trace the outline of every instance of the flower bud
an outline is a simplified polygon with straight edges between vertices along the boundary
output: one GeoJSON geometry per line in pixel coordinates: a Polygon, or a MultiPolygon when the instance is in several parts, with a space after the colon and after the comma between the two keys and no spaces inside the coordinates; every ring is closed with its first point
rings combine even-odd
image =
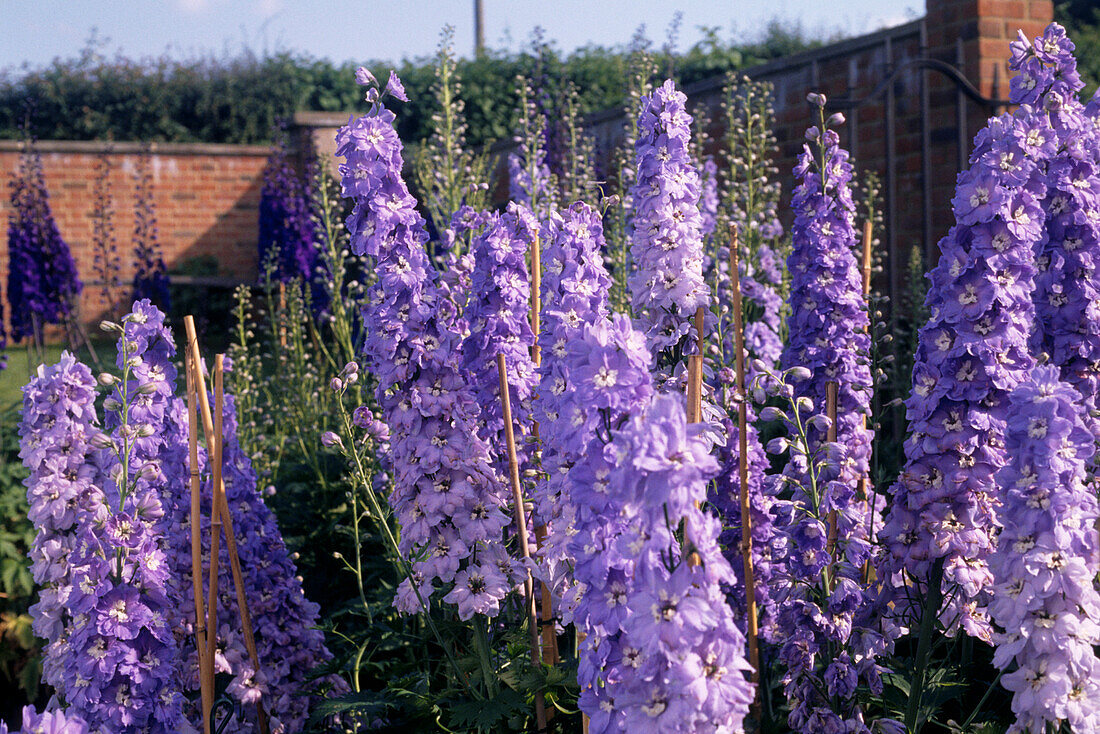
{"type": "Polygon", "coordinates": [[[784,437],[778,437],[769,441],[766,447],[767,452],[776,455],[780,454],[787,450],[790,445],[789,441],[784,437]]]}
{"type": "Polygon", "coordinates": [[[119,381],[117,377],[107,372],[103,372],[98,375],[98,381],[100,385],[107,387],[113,386],[115,384],[119,381]]]}
{"type": "Polygon", "coordinates": [[[123,331],[122,327],[118,323],[108,320],[100,321],[100,329],[105,332],[109,333],[114,332],[118,333],[123,331]]]}
{"type": "Polygon", "coordinates": [[[330,382],[330,389],[335,392],[339,392],[343,389],[344,385],[343,381],[338,377],[334,377],[330,382]]]}
{"type": "Polygon", "coordinates": [[[838,126],[844,124],[846,119],[842,112],[839,112],[834,113],[828,118],[827,123],[830,126],[838,126]]]}
{"type": "Polygon", "coordinates": [[[772,406],[766,406],[761,411],[759,415],[760,420],[767,422],[781,420],[785,417],[783,411],[776,407],[772,406]]]}
{"type": "Polygon", "coordinates": [[[821,107],[824,107],[826,103],[826,99],[825,95],[817,92],[812,92],[807,95],[806,99],[810,104],[821,107]]]}
{"type": "Polygon", "coordinates": [[[113,447],[114,443],[112,438],[109,434],[99,431],[89,437],[89,443],[93,448],[100,449],[108,449],[113,447]]]}
{"type": "Polygon", "coordinates": [[[321,441],[322,445],[328,447],[337,446],[343,450],[344,446],[342,440],[337,434],[331,431],[326,431],[321,436],[321,441]]]}
{"type": "Polygon", "coordinates": [[[793,382],[799,382],[811,377],[811,372],[807,367],[797,366],[788,370],[787,374],[793,382]]]}

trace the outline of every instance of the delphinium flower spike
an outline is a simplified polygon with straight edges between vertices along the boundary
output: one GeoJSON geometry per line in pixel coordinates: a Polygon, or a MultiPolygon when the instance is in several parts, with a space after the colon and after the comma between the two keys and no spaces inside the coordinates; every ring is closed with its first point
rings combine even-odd
{"type": "Polygon", "coordinates": [[[534,497],[536,517],[547,526],[547,537],[540,552],[546,571],[546,580],[559,598],[572,597],[568,590],[573,585],[570,548],[574,511],[565,493],[567,472],[580,456],[597,429],[598,417],[589,407],[586,396],[576,391],[568,357],[569,345],[579,337],[585,324],[601,322],[607,318],[610,278],[602,262],[604,240],[600,215],[586,204],[576,203],[563,212],[552,214],[542,262],[542,310],[539,340],[541,362],[537,370],[539,379],[532,415],[538,421],[542,438],[541,465],[547,479],[536,485],[534,497]]]}
{"type": "Polygon", "coordinates": [[[1035,365],[1027,343],[1036,314],[1032,299],[1036,250],[1043,238],[1042,200],[1046,193],[1045,169],[1057,145],[1045,94],[1056,87],[1054,74],[1013,81],[1013,102],[1024,102],[1012,113],[993,118],[977,136],[969,169],[960,174],[953,204],[956,223],[940,243],[941,258],[930,276],[931,283],[926,302],[932,317],[921,330],[913,372],[913,392],[907,403],[911,436],[905,443],[906,466],[891,492],[893,497],[881,537],[886,549],[877,576],[886,580],[882,604],[891,622],[912,627],[923,617],[921,596],[936,599],[929,585],[941,586],[946,603],[933,612],[950,632],[959,628],[986,641],[991,638],[986,606],[992,579],[987,565],[997,531],[995,473],[1005,463],[1004,430],[1008,394],[1035,365]]]}
{"type": "Polygon", "coordinates": [[[135,200],[133,241],[134,271],[131,302],[148,299],[164,312],[170,309],[169,279],[158,239],[151,168],[150,154],[146,152],[141,154],[134,172],[135,200]]]}
{"type": "Polygon", "coordinates": [[[529,319],[530,284],[527,266],[527,253],[538,238],[538,224],[530,210],[512,202],[505,213],[489,215],[483,231],[473,242],[474,267],[471,283],[471,298],[464,315],[471,331],[462,344],[462,368],[469,376],[482,416],[479,428],[482,438],[488,445],[497,447],[497,466],[502,476],[506,476],[503,458],[503,419],[496,363],[497,355],[504,354],[509,370],[508,383],[512,392],[511,403],[522,472],[530,468],[530,447],[526,439],[531,427],[530,402],[537,379],[530,349],[536,343],[529,319]]]}
{"type": "Polygon", "coordinates": [[[800,179],[791,200],[795,212],[789,268],[792,278],[788,341],[780,362],[790,379],[781,381],[765,371],[771,385],[789,404],[781,416],[788,427],[789,439],[776,449],[791,448],[782,477],[791,488],[790,502],[779,515],[780,532],[786,537],[779,597],[780,659],[784,668],[784,690],[791,703],[790,726],[805,733],[833,730],[868,731],[855,691],[861,679],[874,690],[882,690],[875,655],[881,650],[883,640],[865,627],[870,600],[862,585],[862,566],[870,555],[867,497],[856,496],[858,481],[868,470],[871,436],[863,421],[869,410],[872,383],[869,362],[868,317],[862,295],[862,280],[855,257],[854,207],[849,188],[852,170],[833,125],[843,121],[837,115],[826,120],[823,95],[809,95],[820,122],[810,129],[795,172],[800,179]],[[827,400],[836,391],[836,420],[826,412],[827,400]]]}
{"type": "Polygon", "coordinates": [[[1052,84],[1044,99],[1058,146],[1054,156],[1045,164],[1047,195],[1043,203],[1045,212],[1044,237],[1036,258],[1037,271],[1034,299],[1037,319],[1032,345],[1034,353],[1044,353],[1061,369],[1063,379],[1078,390],[1086,404],[1086,423],[1100,441],[1100,415],[1097,399],[1100,388],[1100,313],[1096,305],[1100,299],[1100,97],[1083,106],[1078,97],[1082,84],[1076,70],[1072,44],[1061,27],[1054,23],[1033,43],[1023,38],[1013,45],[1012,67],[1036,81],[1038,89],[1052,84]]]}
{"type": "Polygon", "coordinates": [[[1005,632],[997,635],[993,666],[1006,671],[1015,661],[1015,667],[1001,678],[1002,685],[1013,693],[1012,709],[1017,719],[1009,731],[1037,734],[1060,729],[1064,720],[1074,732],[1100,731],[1100,662],[1094,650],[1100,642],[1100,596],[1094,583],[1100,568],[1100,538],[1097,533],[1098,510],[1096,496],[1087,484],[1086,468],[1095,452],[1094,440],[1083,419],[1080,394],[1059,378],[1058,368],[1044,364],[1031,371],[1028,378],[1012,391],[1006,418],[1006,463],[996,476],[1001,498],[997,513],[1002,529],[989,561],[994,577],[994,596],[989,608],[993,621],[1005,632]]]}
{"type": "Polygon", "coordinates": [[[402,145],[393,126],[394,114],[377,103],[378,91],[372,88],[366,93],[373,102],[369,113],[350,122],[338,133],[338,153],[347,160],[341,167],[344,195],[356,201],[348,222],[353,252],[370,257],[377,276],[363,313],[368,330],[363,348],[370,371],[378,378],[377,399],[390,430],[394,478],[390,501],[401,526],[400,551],[412,561],[413,577],[401,584],[396,602],[401,611],[417,612],[435,591],[446,585],[445,598],[458,606],[459,615],[466,620],[476,613],[494,616],[513,583],[511,564],[500,544],[488,542],[499,537],[507,522],[507,491],[491,466],[488,445],[478,436],[477,425],[480,411],[459,369],[459,337],[442,324],[436,308],[441,297],[424,248],[427,236],[414,200],[401,177],[402,145]]]}
{"type": "Polygon", "coordinates": [[[282,282],[298,279],[305,284],[313,282],[318,261],[319,249],[316,243],[319,235],[309,192],[309,176],[299,173],[292,159],[288,131],[279,127],[276,131],[276,143],[264,169],[259,218],[259,259],[261,270],[270,266],[273,279],[282,282]]]}
{"type": "Polygon", "coordinates": [[[701,220],[698,205],[700,194],[699,176],[691,161],[691,118],[685,109],[686,96],[669,79],[651,95],[642,98],[636,146],[637,178],[631,190],[633,218],[633,236],[630,250],[635,269],[629,280],[633,307],[639,328],[645,334],[654,353],[669,352],[658,367],[671,373],[679,354],[692,353],[698,337],[693,335],[692,320],[698,308],[708,306],[709,291],[703,280],[701,220]]]}

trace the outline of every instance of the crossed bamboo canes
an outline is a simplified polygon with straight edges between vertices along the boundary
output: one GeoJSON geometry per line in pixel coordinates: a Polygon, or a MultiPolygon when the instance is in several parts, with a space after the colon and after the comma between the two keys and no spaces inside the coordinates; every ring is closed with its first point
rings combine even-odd
{"type": "MultiPolygon", "coordinates": [[[[222,473],[224,441],[223,428],[224,391],[223,387],[224,355],[216,355],[213,375],[215,392],[215,414],[212,419],[193,316],[183,318],[188,347],[185,353],[188,393],[188,426],[191,492],[191,519],[192,565],[196,612],[196,639],[200,672],[200,685],[204,732],[210,734],[214,693],[214,668],[217,633],[216,607],[220,541],[223,528],[235,587],[243,636],[256,676],[261,669],[249,612],[232,519],[227,503],[222,473]],[[204,616],[202,592],[200,521],[200,486],[198,469],[196,403],[200,409],[208,455],[212,460],[211,552],[208,599],[204,616]]],[[[269,734],[268,719],[261,699],[256,702],[257,720],[261,734],[269,734]]]]}

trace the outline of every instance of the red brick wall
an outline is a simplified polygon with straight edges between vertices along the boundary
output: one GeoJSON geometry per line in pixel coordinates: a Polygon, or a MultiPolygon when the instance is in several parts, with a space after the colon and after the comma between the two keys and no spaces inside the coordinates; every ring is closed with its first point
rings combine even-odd
{"type": "MultiPolygon", "coordinates": [[[[259,197],[263,169],[270,149],[264,146],[161,144],[151,146],[150,167],[159,240],[169,269],[199,255],[215,255],[223,275],[239,278],[254,278],[256,271],[259,197]]],[[[97,165],[103,156],[111,165],[109,181],[113,202],[112,223],[122,266],[121,277],[128,284],[133,272],[132,239],[134,224],[135,190],[134,174],[144,146],[131,143],[112,144],[46,141],[38,143],[52,210],[63,238],[69,244],[85,287],[80,314],[88,325],[97,322],[104,309],[100,286],[94,285],[93,214],[97,165]]],[[[0,140],[0,174],[6,182],[18,168],[19,144],[0,140]]],[[[0,221],[7,222],[10,211],[9,196],[0,197],[0,221]]],[[[0,271],[7,286],[7,247],[0,248],[0,271]]]]}

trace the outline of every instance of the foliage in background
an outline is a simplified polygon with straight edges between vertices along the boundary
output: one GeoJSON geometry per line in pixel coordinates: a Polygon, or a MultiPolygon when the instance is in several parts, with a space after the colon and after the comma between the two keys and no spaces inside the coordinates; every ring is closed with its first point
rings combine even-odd
{"type": "MultiPolygon", "coordinates": [[[[37,104],[34,127],[42,139],[238,143],[271,142],[274,123],[298,110],[343,111],[358,108],[361,96],[353,81],[356,62],[337,63],[287,51],[262,56],[248,50],[234,57],[202,57],[179,61],[167,58],[139,59],[104,55],[105,42],[94,37],[76,57],[57,60],[45,67],[0,75],[0,138],[18,139],[24,99],[33,98],[37,104]]],[[[513,81],[519,75],[531,76],[537,60],[527,54],[490,50],[478,59],[456,59],[455,72],[463,81],[469,144],[475,147],[512,137],[512,111],[518,106],[513,81]]],[[[771,22],[755,41],[723,40],[717,27],[709,28],[702,40],[677,60],[677,70],[683,84],[823,44],[800,27],[771,22]]],[[[628,73],[626,53],[620,48],[592,45],[564,54],[548,46],[550,78],[571,80],[580,91],[577,107],[580,114],[622,106],[628,73]]],[[[430,138],[436,102],[431,90],[436,83],[435,58],[406,59],[397,68],[411,100],[398,113],[398,128],[403,141],[420,142],[430,138]]],[[[375,60],[367,65],[383,79],[391,64],[375,60]]]]}

